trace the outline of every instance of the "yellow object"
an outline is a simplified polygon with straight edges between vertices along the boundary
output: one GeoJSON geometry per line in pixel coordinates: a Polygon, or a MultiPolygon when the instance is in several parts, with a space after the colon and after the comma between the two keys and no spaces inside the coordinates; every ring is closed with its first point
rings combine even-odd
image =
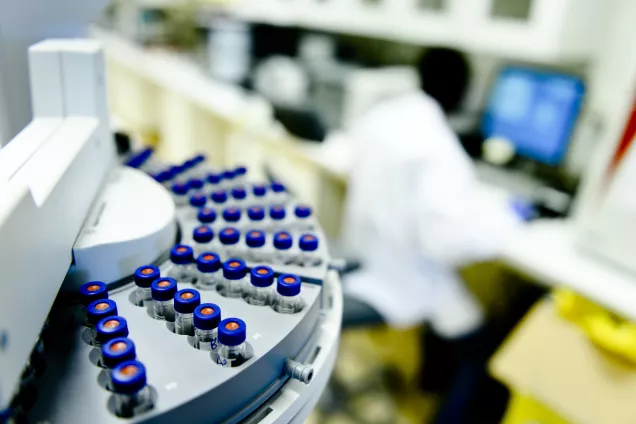
{"type": "Polygon", "coordinates": [[[557,308],[561,316],[579,326],[597,347],[613,355],[630,362],[636,364],[636,324],[616,316],[598,305],[571,291],[562,289],[555,292],[555,297],[557,308]]]}
{"type": "Polygon", "coordinates": [[[513,393],[511,397],[506,415],[501,424],[526,424],[530,423],[551,424],[570,424],[554,412],[530,396],[519,393],[513,393]]]}

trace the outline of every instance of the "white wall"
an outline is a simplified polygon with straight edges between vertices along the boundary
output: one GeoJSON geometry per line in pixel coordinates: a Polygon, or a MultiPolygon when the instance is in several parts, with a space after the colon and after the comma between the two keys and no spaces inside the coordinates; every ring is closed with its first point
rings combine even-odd
{"type": "Polygon", "coordinates": [[[598,23],[604,27],[602,41],[589,74],[589,91],[586,109],[602,118],[603,130],[594,149],[589,156],[589,164],[577,205],[577,215],[580,221],[584,222],[593,215],[598,203],[597,193],[603,189],[601,180],[610,159],[621,137],[635,98],[636,78],[636,49],[633,44],[636,39],[636,26],[633,21],[636,16],[636,0],[616,0],[611,3],[611,10],[607,21],[598,23]]]}

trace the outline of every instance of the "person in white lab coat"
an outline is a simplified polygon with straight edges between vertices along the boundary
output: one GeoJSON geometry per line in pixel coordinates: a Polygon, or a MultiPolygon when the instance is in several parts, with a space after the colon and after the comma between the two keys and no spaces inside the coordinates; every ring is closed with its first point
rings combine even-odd
{"type": "Polygon", "coordinates": [[[481,309],[473,296],[465,287],[456,270],[463,265],[495,257],[514,234],[519,225],[519,220],[509,204],[484,195],[476,178],[474,166],[446,119],[446,114],[459,107],[468,77],[467,65],[459,54],[449,50],[436,49],[424,56],[420,64],[422,90],[401,96],[378,105],[355,123],[348,132],[352,145],[353,156],[345,216],[345,243],[362,264],[361,269],[345,278],[345,291],[348,295],[373,307],[391,327],[406,327],[428,322],[438,334],[448,338],[462,337],[478,328],[483,320],[481,309]]]}
{"type": "MultiPolygon", "coordinates": [[[[353,256],[360,260],[362,268],[344,277],[345,298],[343,328],[353,323],[362,315],[379,317],[389,325],[397,328],[428,324],[438,339],[452,341],[463,351],[474,351],[473,347],[483,345],[484,316],[478,302],[464,284],[458,272],[462,265],[495,258],[514,235],[522,222],[506,199],[486,195],[476,176],[474,165],[447,121],[447,114],[460,106],[469,78],[468,64],[460,52],[444,49],[433,49],[424,55],[419,64],[422,90],[385,101],[354,123],[348,132],[351,144],[352,162],[344,225],[344,242],[353,256]]],[[[464,412],[485,379],[485,354],[456,365],[456,376],[445,402],[438,412],[435,423],[458,423],[470,420],[464,412]]],[[[425,365],[431,361],[428,353],[425,365]]]]}

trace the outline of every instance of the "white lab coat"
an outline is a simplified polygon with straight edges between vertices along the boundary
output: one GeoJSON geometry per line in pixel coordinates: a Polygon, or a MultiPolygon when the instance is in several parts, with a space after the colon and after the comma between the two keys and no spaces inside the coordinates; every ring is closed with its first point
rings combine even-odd
{"type": "Polygon", "coordinates": [[[376,308],[391,326],[403,327],[430,322],[437,332],[447,337],[457,337],[476,329],[483,321],[482,311],[473,296],[464,286],[456,270],[460,265],[491,258],[497,254],[518,227],[519,222],[512,210],[504,203],[480,197],[474,168],[436,102],[421,91],[382,103],[356,122],[348,132],[352,153],[349,189],[345,214],[344,243],[363,263],[363,268],[346,279],[345,290],[376,308]]]}

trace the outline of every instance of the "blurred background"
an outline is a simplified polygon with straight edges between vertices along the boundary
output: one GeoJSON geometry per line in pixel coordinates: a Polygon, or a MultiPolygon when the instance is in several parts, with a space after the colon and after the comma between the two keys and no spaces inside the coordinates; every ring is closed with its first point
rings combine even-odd
{"type": "Polygon", "coordinates": [[[91,36],[105,43],[113,124],[123,151],[150,144],[166,160],[178,162],[199,151],[218,167],[247,165],[253,178],[275,178],[312,208],[327,234],[334,257],[344,258],[345,313],[340,354],[330,385],[309,423],[627,423],[636,421],[631,401],[636,394],[636,282],[633,258],[636,229],[632,191],[636,166],[628,148],[636,131],[633,89],[636,75],[636,2],[627,0],[113,0],[91,28],[91,36]]]}

